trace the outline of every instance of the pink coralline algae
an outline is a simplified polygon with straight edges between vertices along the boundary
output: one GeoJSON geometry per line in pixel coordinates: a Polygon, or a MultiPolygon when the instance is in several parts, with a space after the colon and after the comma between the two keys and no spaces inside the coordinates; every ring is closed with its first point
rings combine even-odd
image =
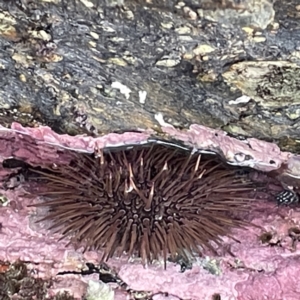
{"type": "MultiPolygon", "coordinates": [[[[111,258],[108,263],[128,285],[133,290],[160,292],[152,299],[176,299],[207,300],[211,299],[242,300],[284,299],[291,300],[300,298],[297,276],[300,265],[299,255],[300,209],[297,205],[292,207],[278,206],[275,201],[265,199],[258,194],[255,210],[249,212],[247,219],[256,226],[250,226],[245,229],[235,228],[230,233],[237,241],[222,236],[222,246],[215,246],[219,255],[207,252],[206,256],[195,259],[192,268],[181,272],[178,263],[168,262],[166,271],[163,267],[163,262],[159,261],[144,267],[139,258],[111,258]]],[[[45,279],[55,279],[49,294],[62,290],[68,291],[77,299],[82,299],[87,290],[90,277],[73,274],[67,275],[56,275],[60,272],[78,271],[85,267],[86,262],[98,265],[102,254],[101,251],[88,251],[84,253],[81,248],[76,249],[66,240],[59,240],[60,235],[47,230],[48,221],[37,223],[38,215],[36,208],[27,206],[37,202],[24,188],[24,178],[21,176],[11,177],[8,183],[6,177],[17,170],[0,167],[2,204],[0,208],[0,261],[13,262],[19,260],[26,262],[27,268],[34,271],[35,276],[45,279]]],[[[91,153],[96,149],[129,145],[146,144],[148,139],[153,138],[153,132],[147,131],[136,133],[110,134],[96,138],[81,136],[58,135],[47,127],[25,128],[14,122],[9,129],[0,126],[0,162],[12,157],[36,166],[67,164],[71,159],[65,149],[81,152],[91,153]]],[[[211,153],[216,153],[231,165],[253,168],[253,177],[257,171],[273,172],[274,176],[282,180],[287,185],[297,188],[300,169],[299,157],[287,152],[281,152],[277,145],[253,139],[237,140],[228,136],[224,132],[193,124],[187,131],[180,131],[160,120],[163,131],[178,142],[195,150],[199,149],[211,153]]],[[[125,299],[128,295],[114,284],[110,287],[115,290],[115,299],[125,299]]],[[[280,191],[281,187],[273,187],[270,181],[268,188],[280,191]]]]}

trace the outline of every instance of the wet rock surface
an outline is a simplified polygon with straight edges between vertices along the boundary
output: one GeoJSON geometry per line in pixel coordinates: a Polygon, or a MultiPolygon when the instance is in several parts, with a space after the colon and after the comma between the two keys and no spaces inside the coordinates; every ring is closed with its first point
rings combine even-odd
{"type": "Polygon", "coordinates": [[[0,93],[1,112],[0,121],[8,127],[13,120],[29,126],[40,124],[51,126],[56,132],[74,135],[79,133],[102,134],[151,128],[160,133],[160,127],[153,116],[160,111],[172,125],[183,129],[194,123],[225,130],[236,136],[241,135],[277,142],[283,148],[294,152],[298,150],[299,105],[297,94],[300,53],[299,44],[299,8],[297,1],[277,1],[273,3],[267,0],[233,1],[129,1],[30,1],[3,1],[0,5],[1,84],[0,93]]]}

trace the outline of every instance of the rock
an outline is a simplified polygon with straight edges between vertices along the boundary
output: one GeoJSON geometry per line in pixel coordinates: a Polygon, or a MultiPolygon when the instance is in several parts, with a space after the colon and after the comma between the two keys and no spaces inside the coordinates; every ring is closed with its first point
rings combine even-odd
{"type": "Polygon", "coordinates": [[[178,128],[185,129],[193,123],[224,130],[235,136],[251,137],[274,141],[284,150],[298,152],[299,112],[298,93],[296,89],[300,57],[297,1],[272,2],[267,0],[235,1],[161,1],[146,2],[141,0],[113,1],[30,1],[1,1],[0,8],[0,46],[2,50],[0,64],[2,79],[0,90],[0,123],[8,127],[15,120],[27,126],[48,125],[58,133],[99,135],[115,132],[150,129],[160,133],[160,126],[155,119],[155,114],[162,113],[166,121],[178,128]],[[250,101],[237,101],[242,98],[250,101]]]}

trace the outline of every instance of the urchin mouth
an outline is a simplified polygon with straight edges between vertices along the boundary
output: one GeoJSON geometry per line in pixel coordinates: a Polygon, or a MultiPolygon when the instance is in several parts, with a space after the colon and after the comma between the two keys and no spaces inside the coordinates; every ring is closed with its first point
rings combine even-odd
{"type": "Polygon", "coordinates": [[[168,258],[174,259],[178,254],[186,259],[195,254],[202,255],[202,249],[215,250],[210,242],[214,242],[220,246],[222,242],[221,236],[229,235],[232,228],[249,225],[249,223],[241,219],[241,214],[249,210],[253,203],[257,186],[249,177],[247,171],[241,173],[235,168],[228,166],[215,156],[188,152],[181,149],[153,144],[115,151],[101,150],[95,155],[71,152],[72,159],[69,165],[56,165],[55,170],[30,168],[31,172],[39,176],[30,175],[29,179],[43,184],[45,188],[35,194],[45,197],[45,202],[35,204],[35,206],[48,206],[49,212],[41,221],[50,220],[52,224],[51,229],[65,236],[72,236],[71,241],[82,246],[87,250],[104,250],[102,260],[107,260],[115,255],[119,257],[124,253],[129,257],[136,255],[141,258],[144,264],[163,258],[165,267],[168,258]]]}

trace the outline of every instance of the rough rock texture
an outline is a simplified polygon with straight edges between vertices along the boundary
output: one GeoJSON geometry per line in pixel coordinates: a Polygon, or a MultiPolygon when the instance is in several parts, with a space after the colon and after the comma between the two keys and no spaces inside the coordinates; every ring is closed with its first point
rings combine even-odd
{"type": "MultiPolygon", "coordinates": [[[[298,150],[299,115],[300,7],[298,1],[270,1],[266,0],[234,1],[189,0],[185,1],[101,0],[96,1],[80,0],[7,0],[0,2],[0,125],[11,128],[7,130],[1,127],[0,146],[1,161],[12,156],[37,165],[48,163],[64,163],[69,158],[56,150],[59,145],[79,151],[93,151],[95,147],[113,147],[117,145],[141,143],[154,138],[177,143],[181,146],[218,152],[228,163],[274,172],[277,177],[298,188],[300,173],[298,150]],[[23,128],[13,120],[35,129],[23,128]],[[37,127],[42,124],[52,128],[37,127]],[[86,132],[89,136],[77,136],[86,132]],[[94,139],[90,136],[102,136],[94,139]]],[[[189,299],[193,300],[226,299],[248,300],[255,299],[300,299],[298,283],[300,215],[299,207],[276,207],[274,203],[261,199],[258,210],[249,213],[248,219],[262,227],[232,232],[241,244],[224,239],[224,248],[229,247],[235,258],[222,253],[217,257],[210,254],[194,262],[193,269],[180,274],[178,265],[170,262],[165,272],[159,264],[144,269],[136,258],[129,263],[122,259],[110,260],[110,265],[116,267],[120,276],[131,289],[173,293],[169,297],[158,294],[153,299],[189,299]]],[[[59,291],[67,291],[77,299],[83,299],[88,289],[89,278],[78,275],[56,275],[63,270],[79,271],[88,261],[97,265],[100,253],[76,251],[44,228],[45,224],[35,224],[36,212],[26,206],[36,200],[29,197],[22,186],[22,178],[15,177],[9,185],[1,188],[0,224],[0,284],[4,283],[6,290],[15,288],[6,279],[9,264],[21,259],[33,277],[45,279],[49,295],[54,296],[59,291]]],[[[115,288],[115,299],[126,299],[128,292],[115,288]]],[[[1,167],[0,174],[2,179],[10,172],[1,167]]],[[[29,277],[18,286],[34,284],[29,277]]]]}
{"type": "Polygon", "coordinates": [[[171,0],[160,1],[66,0],[36,1],[22,0],[10,1],[0,2],[1,87],[0,91],[1,123],[9,126],[12,120],[31,126],[41,123],[52,127],[55,131],[73,134],[82,132],[95,133],[106,133],[150,128],[160,132],[160,127],[153,116],[159,112],[163,113],[167,121],[182,128],[186,128],[193,123],[223,129],[233,134],[275,141],[287,149],[297,151],[299,104],[297,87],[299,83],[299,4],[297,0],[287,1],[256,0],[248,1],[199,1],[193,0],[182,2],[171,0]]]}

